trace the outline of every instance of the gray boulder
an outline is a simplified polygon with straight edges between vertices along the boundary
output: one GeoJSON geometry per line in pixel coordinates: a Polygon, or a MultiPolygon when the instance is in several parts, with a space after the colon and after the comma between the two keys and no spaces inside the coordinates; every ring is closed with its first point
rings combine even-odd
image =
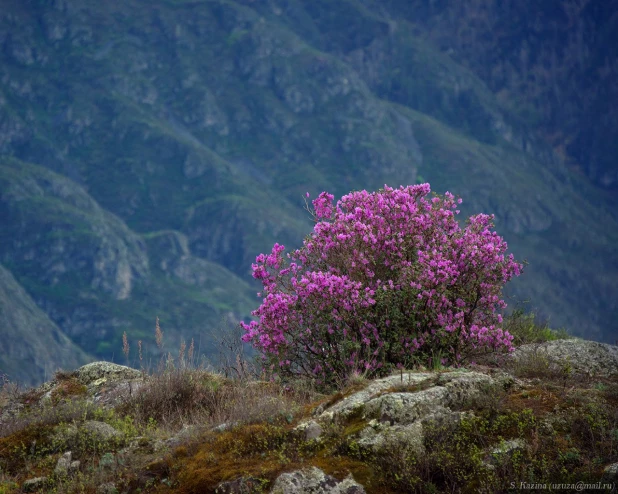
{"type": "MultiPolygon", "coordinates": [[[[73,381],[72,385],[85,386],[85,393],[79,392],[80,396],[90,403],[94,403],[106,407],[113,407],[125,397],[137,391],[144,384],[144,376],[142,372],[129,367],[103,361],[99,361],[85,365],[61,377],[53,379],[42,384],[34,390],[33,395],[38,396],[36,405],[49,405],[55,392],[60,391],[62,396],[62,388],[73,381]]],[[[8,419],[14,416],[19,412],[20,404],[13,402],[6,404],[0,403],[0,421],[8,419]]]]}
{"type": "MultiPolygon", "coordinates": [[[[514,384],[514,379],[504,374],[490,375],[463,369],[455,369],[445,372],[436,373],[426,372],[408,372],[391,376],[373,381],[364,389],[344,398],[337,403],[319,408],[314,420],[323,424],[336,423],[345,424],[352,420],[360,422],[360,430],[356,436],[357,444],[362,448],[376,452],[401,446],[409,449],[417,455],[424,454],[424,427],[429,423],[446,420],[458,421],[462,413],[460,409],[467,403],[484,393],[492,393],[496,390],[505,388],[514,384]]],[[[310,430],[312,422],[304,422],[296,428],[303,431],[310,430]]]]}
{"type": "Polygon", "coordinates": [[[54,470],[55,475],[60,477],[68,475],[74,473],[78,469],[80,465],[80,461],[72,461],[72,452],[67,450],[58,461],[54,470]]]}
{"type": "Polygon", "coordinates": [[[497,465],[507,457],[518,451],[523,451],[526,447],[526,442],[523,440],[518,438],[501,442],[501,443],[487,451],[486,457],[486,461],[484,461],[485,466],[490,469],[495,469],[497,465]]]}
{"type": "Polygon", "coordinates": [[[92,421],[85,421],[81,428],[88,434],[91,435],[94,439],[102,442],[109,441],[113,439],[122,437],[121,433],[107,423],[98,421],[90,420],[92,421]]]}
{"type": "Polygon", "coordinates": [[[364,389],[355,393],[328,407],[321,406],[316,409],[314,416],[324,421],[342,420],[353,414],[361,407],[371,399],[390,389],[399,387],[412,389],[416,386],[420,387],[431,380],[434,374],[427,372],[420,372],[414,373],[410,372],[402,375],[395,375],[385,378],[373,381],[364,389]]]}
{"type": "Polygon", "coordinates": [[[97,404],[107,407],[113,407],[126,396],[133,394],[143,385],[144,380],[144,376],[142,372],[129,367],[104,361],[90,363],[84,366],[75,371],[78,381],[87,387],[87,397],[97,404]]]}
{"type": "Polygon", "coordinates": [[[107,483],[100,484],[97,489],[97,494],[118,494],[118,490],[116,487],[115,483],[111,482],[105,482],[107,483]]]}
{"type": "Polygon", "coordinates": [[[125,366],[109,362],[101,361],[88,364],[81,367],[75,371],[78,379],[81,383],[89,387],[94,386],[99,386],[106,383],[142,378],[142,373],[135,369],[125,366]]]}
{"type": "Polygon", "coordinates": [[[319,423],[314,420],[309,420],[311,421],[300,423],[295,429],[296,431],[301,432],[305,440],[308,441],[319,439],[322,434],[323,430],[319,423]]]}
{"type": "Polygon", "coordinates": [[[365,450],[372,450],[377,452],[391,449],[403,445],[409,450],[418,456],[422,455],[425,451],[423,441],[424,437],[423,430],[423,423],[419,421],[410,424],[402,425],[384,425],[375,419],[370,421],[369,426],[362,430],[359,434],[358,445],[365,450]]]}
{"type": "Polygon", "coordinates": [[[37,477],[24,481],[22,488],[24,492],[39,492],[47,485],[48,481],[48,477],[37,477]]]}
{"type": "Polygon", "coordinates": [[[260,488],[262,484],[261,480],[250,477],[241,477],[233,480],[220,483],[215,490],[215,494],[252,494],[256,492],[262,492],[260,488]]]}
{"type": "Polygon", "coordinates": [[[365,494],[365,489],[353,479],[351,475],[340,481],[326,474],[321,470],[315,467],[282,474],[275,481],[270,494],[365,494]]]}
{"type": "Polygon", "coordinates": [[[60,425],[56,427],[53,439],[53,443],[61,447],[73,449],[79,449],[86,441],[90,444],[96,444],[100,447],[104,447],[108,445],[117,445],[123,438],[122,434],[107,423],[91,420],[80,424],[60,425]]]}
{"type": "Polygon", "coordinates": [[[510,356],[516,361],[540,355],[548,359],[549,363],[559,366],[570,373],[600,377],[607,377],[618,376],[618,346],[591,341],[574,339],[570,340],[558,340],[537,344],[530,344],[519,346],[510,356]]]}

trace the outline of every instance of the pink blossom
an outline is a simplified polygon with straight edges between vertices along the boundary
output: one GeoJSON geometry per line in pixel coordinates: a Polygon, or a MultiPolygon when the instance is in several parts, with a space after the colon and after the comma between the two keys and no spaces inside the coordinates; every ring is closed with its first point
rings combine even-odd
{"type": "Polygon", "coordinates": [[[251,314],[260,320],[241,324],[245,332],[242,340],[251,342],[266,355],[277,355],[276,364],[283,363],[279,371],[294,374],[309,371],[324,381],[362,367],[374,373],[385,372],[392,366],[411,364],[413,357],[430,357],[433,349],[450,350],[445,360],[457,364],[466,353],[489,349],[512,350],[512,336],[500,328],[502,317],[497,311],[507,306],[501,297],[502,285],[521,273],[522,265],[515,262],[512,254],[505,256],[507,244],[492,228],[493,215],[479,214],[468,219],[467,226],[462,229],[456,220],[457,206],[461,201],[448,192],[428,200],[429,183],[395,189],[386,186],[378,192],[356,191],[345,196],[333,206],[334,195],[323,192],[312,202],[316,221],[313,232],[305,241],[303,247],[286,256],[294,261],[286,264],[283,245],[275,244],[270,254],[260,254],[252,265],[253,276],[264,285],[262,305],[251,314]]]}

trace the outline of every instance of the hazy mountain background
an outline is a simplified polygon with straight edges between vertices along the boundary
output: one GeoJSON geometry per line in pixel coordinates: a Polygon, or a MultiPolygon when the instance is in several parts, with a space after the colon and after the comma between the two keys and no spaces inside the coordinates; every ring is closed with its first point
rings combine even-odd
{"type": "Polygon", "coordinates": [[[202,353],[212,353],[214,343],[208,331],[247,316],[260,302],[249,268],[258,253],[270,250],[275,241],[296,248],[313,228],[301,195],[329,190],[338,198],[349,191],[428,182],[439,194],[448,190],[464,198],[461,220],[474,213],[496,213],[496,227],[518,260],[529,260],[524,275],[510,285],[507,294],[529,302],[556,327],[564,327],[577,336],[613,343],[618,337],[618,55],[618,2],[607,0],[473,0],[156,0],[148,3],[135,0],[0,0],[0,372],[27,383],[40,382],[59,366],[70,368],[95,357],[123,362],[121,334],[126,330],[134,353],[138,339],[154,354],[154,319],[159,316],[168,350],[175,352],[181,339],[194,338],[202,353]]]}

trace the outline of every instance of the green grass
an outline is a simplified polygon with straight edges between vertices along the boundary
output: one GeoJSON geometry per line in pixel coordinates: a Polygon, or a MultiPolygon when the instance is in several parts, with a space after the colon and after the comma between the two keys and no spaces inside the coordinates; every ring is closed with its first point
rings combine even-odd
{"type": "Polygon", "coordinates": [[[564,329],[555,330],[550,328],[547,321],[539,321],[536,315],[532,313],[526,313],[523,309],[519,308],[513,311],[506,319],[502,325],[503,329],[507,331],[514,336],[513,344],[516,346],[532,343],[538,343],[563,339],[569,339],[573,337],[564,329]]]}

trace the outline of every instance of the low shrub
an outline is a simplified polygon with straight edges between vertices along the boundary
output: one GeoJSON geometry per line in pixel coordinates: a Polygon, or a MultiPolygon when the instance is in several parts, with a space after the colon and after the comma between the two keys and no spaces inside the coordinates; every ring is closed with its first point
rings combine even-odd
{"type": "Polygon", "coordinates": [[[563,329],[555,330],[550,328],[548,322],[540,320],[536,314],[532,313],[526,313],[522,308],[517,307],[509,316],[505,318],[502,326],[504,330],[509,332],[513,337],[512,343],[515,347],[526,344],[533,343],[539,343],[561,339],[567,339],[571,337],[567,331],[563,329]]]}
{"type": "Polygon", "coordinates": [[[291,262],[284,262],[284,246],[276,244],[269,255],[260,254],[253,265],[253,276],[263,283],[263,303],[253,313],[259,320],[240,324],[246,333],[242,339],[252,343],[263,355],[272,372],[281,376],[310,375],[327,384],[346,381],[349,374],[366,372],[369,378],[388,373],[398,366],[410,367],[430,363],[432,367],[460,363],[471,356],[489,350],[512,350],[512,336],[501,328],[502,317],[496,310],[507,306],[500,296],[503,285],[521,272],[522,265],[515,262],[512,255],[506,256],[506,242],[491,229],[493,216],[481,214],[470,217],[465,228],[461,228],[456,219],[458,201],[449,193],[428,199],[429,184],[393,189],[387,186],[375,193],[355,192],[345,196],[333,207],[333,196],[325,192],[313,201],[314,231],[305,241],[303,247],[287,256],[291,262]]]}

